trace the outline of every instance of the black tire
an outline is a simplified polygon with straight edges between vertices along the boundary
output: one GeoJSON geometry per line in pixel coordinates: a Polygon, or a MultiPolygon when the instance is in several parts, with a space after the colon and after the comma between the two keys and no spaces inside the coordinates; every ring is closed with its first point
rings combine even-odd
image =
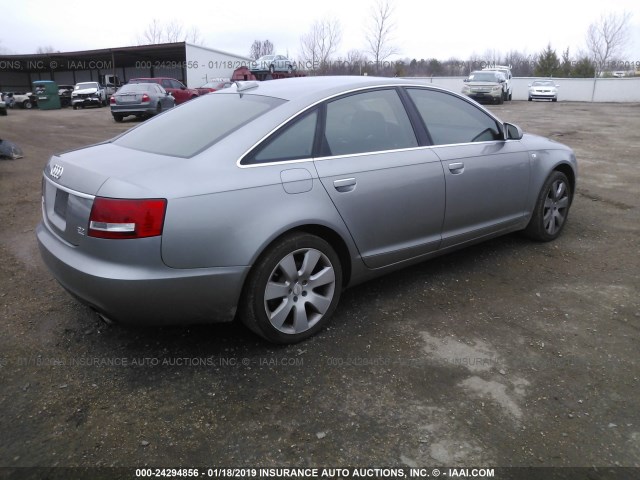
{"type": "Polygon", "coordinates": [[[532,101],[532,97],[530,95],[528,98],[529,103],[530,102],[532,101]]]}
{"type": "Polygon", "coordinates": [[[22,103],[22,107],[25,109],[31,109],[33,105],[32,106],[32,102],[28,100],[24,100],[22,103]]]}
{"type": "Polygon", "coordinates": [[[511,101],[512,101],[512,93],[510,92],[508,96],[508,100],[511,101]]]}
{"type": "Polygon", "coordinates": [[[118,122],[122,122],[124,117],[123,115],[119,114],[113,114],[114,121],[118,122]]]}
{"type": "Polygon", "coordinates": [[[538,241],[545,242],[555,240],[560,234],[566,223],[572,199],[571,186],[566,175],[559,171],[553,171],[543,185],[538,196],[531,219],[524,232],[528,237],[538,241]]]}
{"type": "Polygon", "coordinates": [[[557,102],[557,98],[553,98],[552,101],[553,102],[557,102]]]}
{"type": "Polygon", "coordinates": [[[239,312],[240,319],[251,330],[265,339],[275,343],[288,344],[296,343],[313,335],[326,326],[339,300],[342,286],[342,270],[339,258],[333,248],[324,240],[316,236],[300,232],[286,235],[267,249],[260,257],[251,270],[243,291],[239,312]],[[271,298],[267,298],[267,290],[271,290],[271,298]]]}
{"type": "Polygon", "coordinates": [[[497,103],[500,105],[502,105],[504,103],[504,99],[502,95],[497,99],[497,103]]]}

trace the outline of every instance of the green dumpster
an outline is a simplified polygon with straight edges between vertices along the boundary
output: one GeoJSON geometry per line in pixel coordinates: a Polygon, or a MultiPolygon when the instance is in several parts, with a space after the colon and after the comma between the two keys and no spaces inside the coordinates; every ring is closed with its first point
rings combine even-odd
{"type": "Polygon", "coordinates": [[[42,80],[33,82],[33,95],[36,96],[38,108],[42,110],[59,109],[61,108],[60,98],[58,93],[59,89],[55,81],[42,80]]]}

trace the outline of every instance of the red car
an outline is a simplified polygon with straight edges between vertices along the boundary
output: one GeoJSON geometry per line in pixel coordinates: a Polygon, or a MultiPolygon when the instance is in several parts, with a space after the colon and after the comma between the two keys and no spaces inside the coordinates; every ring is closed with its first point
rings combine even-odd
{"type": "Polygon", "coordinates": [[[204,95],[208,93],[230,87],[233,83],[228,80],[223,81],[211,81],[201,86],[196,89],[200,95],[204,95]]]}
{"type": "Polygon", "coordinates": [[[158,83],[169,93],[175,98],[175,104],[177,105],[199,96],[199,92],[197,90],[188,88],[181,82],[175,79],[166,77],[156,77],[152,78],[138,78],[132,79],[127,83],[158,83]]]}

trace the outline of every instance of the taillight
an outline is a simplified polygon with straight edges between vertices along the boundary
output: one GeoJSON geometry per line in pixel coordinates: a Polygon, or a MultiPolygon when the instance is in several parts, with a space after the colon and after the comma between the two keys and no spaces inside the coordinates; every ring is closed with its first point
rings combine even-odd
{"type": "Polygon", "coordinates": [[[133,200],[96,197],[91,210],[88,235],[92,237],[114,239],[130,239],[157,236],[162,234],[167,201],[163,199],[137,199],[133,200]]]}
{"type": "Polygon", "coordinates": [[[111,105],[115,105],[116,104],[116,100],[114,96],[111,96],[110,99],[110,103],[111,105]]]}
{"type": "Polygon", "coordinates": [[[146,93],[142,95],[141,102],[149,102],[150,100],[150,98],[146,93]]]}

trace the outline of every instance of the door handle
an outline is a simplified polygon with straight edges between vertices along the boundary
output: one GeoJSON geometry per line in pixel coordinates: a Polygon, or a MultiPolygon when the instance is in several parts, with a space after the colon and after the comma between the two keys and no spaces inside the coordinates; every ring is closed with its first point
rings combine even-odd
{"type": "Polygon", "coordinates": [[[463,173],[464,169],[464,163],[462,162],[456,162],[454,163],[449,163],[448,167],[452,174],[459,174],[463,173]]]}
{"type": "Polygon", "coordinates": [[[339,192],[346,192],[351,191],[355,188],[356,184],[356,178],[348,178],[346,179],[335,180],[333,183],[335,189],[339,192]]]}

